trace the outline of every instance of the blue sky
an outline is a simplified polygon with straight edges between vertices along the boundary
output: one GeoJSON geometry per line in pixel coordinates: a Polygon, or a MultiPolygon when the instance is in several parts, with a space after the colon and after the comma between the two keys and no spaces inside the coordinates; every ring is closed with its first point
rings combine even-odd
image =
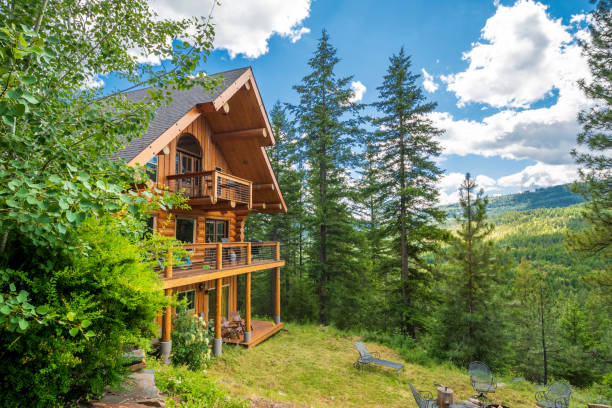
{"type": "MultiPolygon", "coordinates": [[[[412,57],[413,71],[422,74],[427,97],[439,104],[431,120],[447,132],[439,139],[445,151],[440,163],[447,173],[440,185],[442,201],[451,202],[457,198],[456,189],[465,172],[471,172],[490,195],[503,194],[532,188],[569,182],[575,178],[576,168],[568,153],[574,144],[577,130],[576,113],[589,104],[575,85],[575,81],[588,75],[585,61],[575,40],[586,34],[586,15],[593,7],[588,0],[518,1],[470,0],[394,0],[385,2],[348,0],[223,0],[213,13],[217,29],[216,49],[204,67],[208,74],[244,66],[252,66],[266,107],[270,109],[275,101],[296,102],[297,96],[293,88],[308,71],[307,62],[314,50],[322,29],[327,29],[341,59],[336,74],[344,76],[352,75],[364,103],[373,102],[390,56],[403,46],[412,57]]],[[[184,16],[209,13],[210,1],[170,0],[155,0],[152,6],[165,16],[184,16]]]]}

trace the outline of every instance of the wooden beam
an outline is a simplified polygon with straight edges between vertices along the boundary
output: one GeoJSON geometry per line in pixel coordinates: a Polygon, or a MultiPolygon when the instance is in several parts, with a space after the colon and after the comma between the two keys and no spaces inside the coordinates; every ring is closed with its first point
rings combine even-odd
{"type": "Polygon", "coordinates": [[[202,114],[201,110],[195,107],[194,107],[164,132],[154,141],[146,147],[128,163],[130,166],[134,167],[138,165],[144,165],[156,155],[169,143],[180,134],[194,121],[202,114]]]}
{"type": "Polygon", "coordinates": [[[234,141],[242,139],[259,139],[262,143],[265,142],[268,136],[267,132],[265,128],[256,128],[254,129],[249,129],[236,131],[216,133],[213,136],[213,141],[216,143],[223,142],[234,141]]]}
{"type": "Polygon", "coordinates": [[[252,208],[254,209],[258,209],[265,210],[266,208],[266,203],[253,203],[252,208]]]}
{"type": "Polygon", "coordinates": [[[246,91],[250,91],[251,87],[250,80],[248,80],[244,83],[244,87],[246,91]]]}
{"type": "Polygon", "coordinates": [[[266,208],[269,209],[275,209],[282,210],[283,208],[281,203],[266,203],[266,208]]]}
{"type": "Polygon", "coordinates": [[[215,299],[216,303],[215,316],[215,338],[220,339],[221,337],[221,322],[222,290],[222,278],[216,278],[216,295],[215,299]]]}
{"type": "Polygon", "coordinates": [[[246,280],[245,285],[245,332],[251,332],[251,274],[250,272],[245,275],[246,280]]]}
{"type": "MultiPolygon", "coordinates": [[[[167,342],[171,340],[172,322],[171,320],[172,316],[172,306],[165,306],[164,313],[162,317],[163,322],[162,323],[162,341],[167,342]]],[[[170,297],[172,292],[171,289],[166,289],[165,292],[166,296],[170,297]]]]}
{"type": "Polygon", "coordinates": [[[285,266],[285,260],[275,261],[267,263],[258,263],[246,266],[234,267],[230,267],[214,272],[204,272],[202,273],[179,278],[175,277],[171,279],[163,280],[162,284],[164,289],[173,288],[198,283],[215,280],[215,279],[238,275],[250,272],[252,272],[279,267],[285,266]]]}
{"type": "Polygon", "coordinates": [[[222,243],[217,243],[216,248],[216,268],[217,270],[221,270],[222,268],[222,243]]]}
{"type": "Polygon", "coordinates": [[[256,190],[268,190],[275,191],[275,189],[276,189],[274,184],[270,183],[271,184],[254,184],[253,187],[256,190]]]}
{"type": "Polygon", "coordinates": [[[222,113],[226,115],[229,114],[230,111],[230,107],[228,103],[224,103],[221,110],[222,110],[222,113]]]}
{"type": "Polygon", "coordinates": [[[275,293],[274,314],[274,318],[275,324],[280,324],[280,267],[276,267],[275,270],[275,293]]]}

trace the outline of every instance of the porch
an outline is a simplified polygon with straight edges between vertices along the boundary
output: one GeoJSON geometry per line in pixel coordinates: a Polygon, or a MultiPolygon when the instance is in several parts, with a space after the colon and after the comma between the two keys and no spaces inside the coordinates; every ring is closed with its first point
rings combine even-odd
{"type": "Polygon", "coordinates": [[[224,339],[224,343],[235,344],[245,346],[249,348],[253,347],[267,339],[271,337],[278,332],[283,328],[283,323],[275,324],[274,322],[257,320],[252,320],[251,340],[246,342],[244,338],[232,339],[224,339]]]}
{"type": "MultiPolygon", "coordinates": [[[[285,263],[280,257],[280,246],[278,242],[222,242],[206,244],[189,244],[184,246],[189,252],[187,259],[180,259],[180,266],[166,265],[160,275],[166,295],[170,296],[178,290],[185,290],[189,286],[195,289],[190,289],[194,294],[203,293],[207,296],[208,291],[214,290],[215,296],[211,301],[208,311],[207,319],[214,319],[213,353],[217,356],[222,353],[222,342],[244,345],[248,348],[257,345],[282,329],[283,325],[280,321],[280,269],[285,263]],[[229,317],[230,308],[222,306],[223,296],[224,280],[235,279],[234,284],[227,284],[225,288],[237,287],[237,275],[245,275],[244,298],[245,312],[243,326],[245,331],[236,339],[222,339],[222,326],[223,316],[229,317]],[[251,272],[272,269],[274,273],[274,287],[272,296],[274,300],[273,322],[251,320],[251,272]]],[[[171,346],[172,318],[172,307],[166,307],[162,317],[162,354],[169,355],[171,346]]],[[[238,293],[235,288],[234,303],[238,293]]],[[[168,259],[172,258],[172,254],[168,254],[168,259]]],[[[232,302],[234,312],[236,307],[232,302]]]]}

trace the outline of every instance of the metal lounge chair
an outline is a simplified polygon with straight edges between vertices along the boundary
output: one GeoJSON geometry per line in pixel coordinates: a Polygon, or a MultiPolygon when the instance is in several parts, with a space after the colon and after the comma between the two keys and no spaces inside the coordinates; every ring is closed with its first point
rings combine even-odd
{"type": "Polygon", "coordinates": [[[556,382],[548,386],[546,390],[539,391],[535,393],[535,398],[539,407],[546,408],[568,408],[571,395],[571,388],[569,384],[556,382]]]}
{"type": "Polygon", "coordinates": [[[417,391],[411,383],[409,383],[412,393],[419,408],[439,408],[433,398],[433,395],[428,391],[417,391]]]}
{"type": "Polygon", "coordinates": [[[403,368],[403,364],[380,359],[378,353],[370,353],[362,342],[359,342],[354,344],[360,356],[354,364],[358,368],[368,364],[375,364],[393,368],[397,370],[401,370],[403,368]]]}
{"type": "Polygon", "coordinates": [[[481,362],[475,361],[470,363],[469,370],[471,385],[478,394],[474,397],[482,402],[489,401],[487,394],[496,392],[496,385],[493,376],[487,365],[481,362]]]}

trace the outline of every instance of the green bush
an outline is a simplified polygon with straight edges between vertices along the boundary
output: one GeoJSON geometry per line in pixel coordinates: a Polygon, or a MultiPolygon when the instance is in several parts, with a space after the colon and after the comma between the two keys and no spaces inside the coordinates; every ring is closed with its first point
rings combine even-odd
{"type": "MultiPolygon", "coordinates": [[[[132,344],[146,345],[156,330],[154,320],[157,313],[166,303],[157,275],[149,263],[143,262],[143,248],[123,234],[124,220],[108,216],[99,221],[94,219],[86,220],[64,244],[71,249],[60,256],[51,251],[26,252],[27,247],[12,246],[14,250],[21,250],[29,268],[22,270],[4,270],[17,290],[24,290],[31,294],[30,301],[34,306],[46,303],[60,319],[48,321],[44,324],[31,323],[24,332],[2,330],[0,337],[0,370],[3,379],[0,383],[0,406],[23,407],[42,407],[71,405],[77,399],[101,394],[108,386],[120,383],[126,371],[123,365],[122,347],[132,344]]],[[[7,293],[6,284],[0,283],[0,293],[7,293]]]]}
{"type": "Polygon", "coordinates": [[[155,379],[156,385],[162,393],[168,396],[166,406],[169,408],[179,407],[184,408],[206,408],[210,407],[221,408],[246,408],[250,406],[246,401],[241,401],[231,397],[227,393],[220,389],[216,382],[206,375],[201,372],[195,372],[189,369],[185,366],[176,367],[163,365],[155,361],[151,361],[152,365],[155,370],[155,379]]]}
{"type": "Polygon", "coordinates": [[[178,308],[177,312],[173,321],[172,344],[172,363],[176,366],[185,365],[195,371],[200,370],[208,366],[211,360],[211,353],[210,349],[211,337],[210,332],[207,328],[204,319],[196,316],[189,310],[178,308]]]}

